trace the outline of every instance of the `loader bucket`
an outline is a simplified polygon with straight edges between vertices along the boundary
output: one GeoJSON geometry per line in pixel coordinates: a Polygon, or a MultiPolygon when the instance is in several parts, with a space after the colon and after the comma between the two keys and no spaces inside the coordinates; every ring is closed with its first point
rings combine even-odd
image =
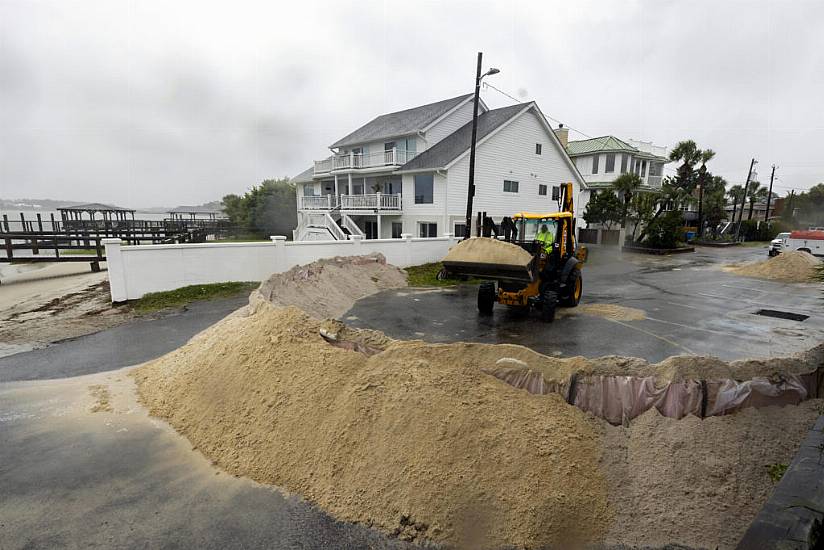
{"type": "Polygon", "coordinates": [[[530,283],[535,279],[535,257],[519,246],[492,238],[479,237],[462,241],[453,247],[441,262],[450,273],[488,279],[517,281],[530,283]]]}

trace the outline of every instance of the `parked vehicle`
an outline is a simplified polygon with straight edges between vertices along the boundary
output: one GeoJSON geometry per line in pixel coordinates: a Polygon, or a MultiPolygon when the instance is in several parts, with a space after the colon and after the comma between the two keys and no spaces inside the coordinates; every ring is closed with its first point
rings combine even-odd
{"type": "Polygon", "coordinates": [[[783,250],[794,250],[805,251],[815,256],[824,257],[824,230],[807,230],[805,231],[793,231],[787,240],[783,250]]]}
{"type": "Polygon", "coordinates": [[[769,247],[768,254],[769,257],[773,257],[777,255],[785,248],[787,244],[787,240],[791,234],[790,232],[782,232],[777,235],[771,242],[769,247]]]}

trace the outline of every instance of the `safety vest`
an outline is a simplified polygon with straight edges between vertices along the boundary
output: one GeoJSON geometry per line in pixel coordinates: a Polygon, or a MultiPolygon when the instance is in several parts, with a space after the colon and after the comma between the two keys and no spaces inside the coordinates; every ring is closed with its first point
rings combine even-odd
{"type": "Polygon", "coordinates": [[[549,250],[554,242],[554,237],[551,231],[547,231],[545,232],[539,232],[536,236],[536,240],[543,243],[544,250],[549,250]]]}

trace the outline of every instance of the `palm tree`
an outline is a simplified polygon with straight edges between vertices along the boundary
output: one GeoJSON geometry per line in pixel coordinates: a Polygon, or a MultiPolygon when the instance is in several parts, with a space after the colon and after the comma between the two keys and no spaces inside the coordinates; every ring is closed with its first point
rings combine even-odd
{"type": "Polygon", "coordinates": [[[698,212],[698,237],[700,238],[703,234],[703,196],[710,179],[707,170],[706,165],[715,155],[714,151],[710,149],[700,150],[699,158],[701,165],[698,170],[699,197],[698,212]]]}
{"type": "Polygon", "coordinates": [[[621,221],[623,229],[625,228],[628,208],[631,200],[634,194],[643,183],[641,177],[637,174],[630,172],[621,175],[612,182],[612,187],[615,192],[623,201],[623,207],[621,221]]]}
{"type": "Polygon", "coordinates": [[[734,223],[736,219],[737,205],[741,200],[744,194],[744,188],[740,185],[734,185],[727,191],[727,195],[733,202],[734,208],[731,221],[734,223]]]}
{"type": "Polygon", "coordinates": [[[758,183],[754,182],[751,188],[748,190],[747,197],[749,204],[748,220],[752,220],[753,211],[755,202],[762,200],[766,200],[767,195],[768,191],[766,187],[762,186],[758,183]]]}
{"type": "Polygon", "coordinates": [[[671,161],[680,161],[682,164],[678,166],[675,181],[675,185],[689,192],[694,190],[696,182],[694,176],[694,167],[702,158],[702,152],[698,147],[695,141],[691,140],[685,140],[676,144],[670,152],[669,157],[671,161]]]}

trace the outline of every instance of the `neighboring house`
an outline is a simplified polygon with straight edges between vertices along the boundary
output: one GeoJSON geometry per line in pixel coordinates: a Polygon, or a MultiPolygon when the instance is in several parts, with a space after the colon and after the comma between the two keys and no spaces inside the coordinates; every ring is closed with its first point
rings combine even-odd
{"type": "MultiPolygon", "coordinates": [[[[591,193],[610,188],[613,181],[622,174],[633,172],[640,176],[643,183],[640,191],[651,191],[661,189],[664,165],[670,162],[665,147],[657,146],[649,142],[630,140],[625,141],[610,135],[578,141],[568,141],[566,150],[585,180],[587,189],[583,190],[579,198],[579,211],[582,215],[591,193]]],[[[568,130],[562,127],[555,132],[563,132],[562,141],[566,138],[568,130]]]]}
{"type": "MultiPolygon", "coordinates": [[[[330,146],[334,154],[292,179],[297,188],[298,226],[293,233],[296,240],[346,239],[350,235],[362,235],[366,238],[399,238],[403,234],[425,237],[464,233],[472,114],[472,93],[462,96],[378,117],[330,146]]],[[[482,102],[479,106],[475,176],[474,212],[485,212],[496,220],[520,211],[558,211],[557,202],[552,200],[552,188],[572,181],[576,196],[585,183],[537,105],[532,102],[491,110],[482,102]]]]}

